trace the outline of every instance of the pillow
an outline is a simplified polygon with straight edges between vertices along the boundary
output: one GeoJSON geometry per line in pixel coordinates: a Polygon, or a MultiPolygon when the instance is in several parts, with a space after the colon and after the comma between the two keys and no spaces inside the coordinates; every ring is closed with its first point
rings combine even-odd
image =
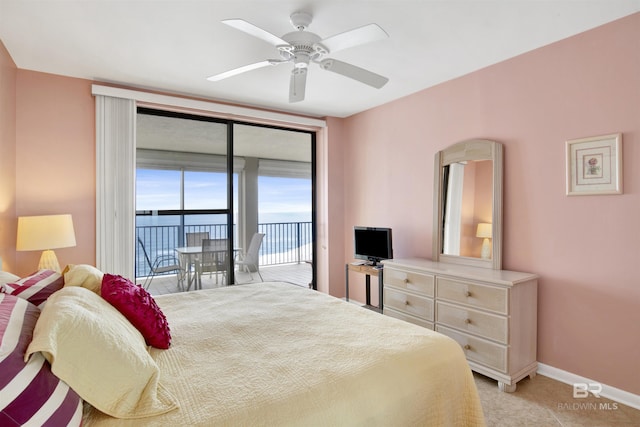
{"type": "Polygon", "coordinates": [[[149,354],[143,338],[124,316],[99,296],[83,287],[66,287],[52,295],[43,310],[34,330],[33,338],[24,357],[41,353],[51,364],[52,372],[68,384],[86,401],[102,412],[117,418],[139,418],[162,414],[178,407],[174,398],[159,383],[159,368],[149,354]]]}
{"type": "Polygon", "coordinates": [[[0,425],[5,426],[33,425],[80,426],[82,419],[82,400],[68,385],[59,379],[51,372],[49,364],[41,354],[35,354],[25,364],[24,357],[25,351],[32,338],[33,329],[41,311],[26,300],[10,295],[0,293],[0,425]]]}
{"type": "Polygon", "coordinates": [[[81,265],[69,265],[65,268],[65,272],[63,273],[64,279],[64,286],[80,286],[88,289],[100,295],[100,289],[103,277],[103,273],[95,267],[90,265],[83,264],[81,265]]]}
{"type": "Polygon", "coordinates": [[[43,269],[38,271],[27,277],[13,282],[2,285],[5,293],[14,295],[27,300],[39,308],[42,308],[49,296],[63,287],[64,283],[64,279],[61,274],[50,270],[43,269]]]}
{"type": "Polygon", "coordinates": [[[0,271],[0,285],[12,282],[14,282],[20,279],[20,277],[8,272],[2,271],[0,271]]]}
{"type": "Polygon", "coordinates": [[[170,348],[171,336],[167,319],[153,298],[143,287],[136,285],[129,280],[117,275],[105,274],[102,282],[101,293],[102,297],[122,313],[142,334],[147,344],[157,348],[164,349],[170,348]]]}

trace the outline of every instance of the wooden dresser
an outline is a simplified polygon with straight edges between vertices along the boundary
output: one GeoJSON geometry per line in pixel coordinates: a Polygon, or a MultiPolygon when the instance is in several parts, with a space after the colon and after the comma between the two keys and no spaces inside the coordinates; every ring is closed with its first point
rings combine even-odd
{"type": "Polygon", "coordinates": [[[537,339],[537,275],[501,270],[496,270],[430,261],[426,259],[413,258],[384,261],[384,314],[423,326],[451,337],[461,345],[472,370],[497,380],[500,391],[515,392],[517,381],[527,376],[534,377],[537,367],[536,355],[537,339]]]}

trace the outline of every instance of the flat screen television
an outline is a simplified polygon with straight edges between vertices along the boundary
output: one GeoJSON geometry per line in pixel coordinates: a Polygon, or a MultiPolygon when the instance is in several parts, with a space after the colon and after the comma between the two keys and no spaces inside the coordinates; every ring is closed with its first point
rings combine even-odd
{"type": "Polygon", "coordinates": [[[392,239],[392,228],[354,226],[354,254],[355,258],[365,260],[371,264],[377,265],[379,261],[393,258],[392,239]]]}

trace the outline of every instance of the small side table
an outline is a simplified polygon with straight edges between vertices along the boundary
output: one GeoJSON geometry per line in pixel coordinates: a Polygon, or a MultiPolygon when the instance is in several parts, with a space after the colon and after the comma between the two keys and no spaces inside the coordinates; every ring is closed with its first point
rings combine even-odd
{"type": "Polygon", "coordinates": [[[346,285],[346,301],[349,301],[349,271],[365,274],[366,298],[366,307],[376,309],[374,310],[382,313],[383,307],[383,270],[382,266],[376,267],[370,265],[348,263],[345,265],[346,285]],[[370,290],[371,280],[371,276],[378,276],[379,302],[378,307],[372,306],[371,303],[371,294],[370,290]]]}

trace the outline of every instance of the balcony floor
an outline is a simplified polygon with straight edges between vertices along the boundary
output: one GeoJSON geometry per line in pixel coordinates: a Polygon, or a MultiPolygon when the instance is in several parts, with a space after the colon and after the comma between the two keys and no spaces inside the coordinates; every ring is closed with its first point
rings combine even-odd
{"type": "MultiPolygon", "coordinates": [[[[289,282],[302,287],[308,287],[312,279],[312,269],[310,264],[306,263],[298,264],[284,264],[268,266],[261,266],[260,271],[265,281],[282,281],[289,282]]],[[[159,295],[180,292],[177,284],[175,275],[155,276],[148,291],[153,295],[159,295]]],[[[205,273],[202,277],[202,289],[208,289],[223,286],[220,279],[217,285],[214,273],[210,279],[209,274],[205,273]]],[[[242,284],[251,282],[251,278],[249,274],[244,272],[238,272],[236,269],[235,275],[236,283],[242,284]]],[[[259,282],[260,279],[257,273],[253,273],[254,282],[259,282]]],[[[136,283],[141,284],[144,282],[144,278],[138,278],[136,283]]]]}

